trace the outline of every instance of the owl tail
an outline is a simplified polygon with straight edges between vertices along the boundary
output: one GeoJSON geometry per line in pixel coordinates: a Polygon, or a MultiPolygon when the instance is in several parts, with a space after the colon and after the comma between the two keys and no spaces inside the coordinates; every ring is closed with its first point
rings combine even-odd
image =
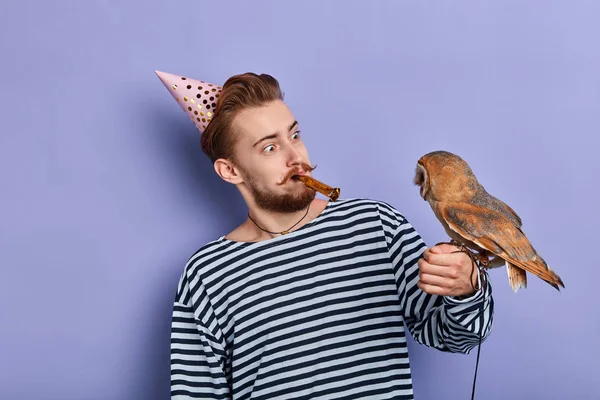
{"type": "Polygon", "coordinates": [[[565,288],[564,284],[559,276],[555,272],[550,269],[542,257],[537,252],[533,259],[526,261],[525,262],[513,259],[508,259],[506,263],[509,280],[511,286],[515,292],[521,287],[526,287],[527,282],[526,271],[545,281],[560,292],[559,286],[565,288]]]}
{"type": "Polygon", "coordinates": [[[505,265],[506,265],[509,283],[513,291],[517,293],[520,288],[527,288],[527,278],[526,271],[512,264],[505,260],[505,265]]]}

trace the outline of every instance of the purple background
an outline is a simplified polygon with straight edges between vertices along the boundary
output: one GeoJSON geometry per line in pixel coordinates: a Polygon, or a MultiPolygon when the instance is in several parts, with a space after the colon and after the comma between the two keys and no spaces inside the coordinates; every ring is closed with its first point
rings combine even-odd
{"type": "MultiPolygon", "coordinates": [[[[562,294],[532,277],[528,289],[515,295],[509,288],[505,270],[492,271],[496,303],[495,326],[481,353],[477,399],[600,399],[598,267],[598,151],[600,128],[600,3],[593,1],[436,1],[180,1],[132,0],[39,2],[21,1],[2,2],[0,17],[0,200],[0,399],[164,399],[169,397],[169,325],[174,290],[187,258],[200,246],[235,227],[245,216],[245,206],[235,189],[219,180],[199,148],[199,134],[153,72],[157,69],[220,84],[230,75],[248,71],[271,73],[281,81],[288,103],[299,120],[312,160],[320,165],[314,174],[325,182],[342,187],[342,197],[370,197],[390,202],[408,217],[430,245],[447,238],[438,222],[411,182],[416,160],[427,151],[446,148],[466,158],[487,190],[509,203],[523,217],[525,233],[567,284],[562,294]]],[[[467,356],[441,353],[410,342],[416,396],[420,399],[469,399],[476,353],[467,356]]]]}

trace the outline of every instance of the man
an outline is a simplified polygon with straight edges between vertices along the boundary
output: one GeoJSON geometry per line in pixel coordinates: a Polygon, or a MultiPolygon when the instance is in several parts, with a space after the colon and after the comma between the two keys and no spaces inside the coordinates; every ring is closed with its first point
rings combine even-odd
{"type": "Polygon", "coordinates": [[[179,282],[173,311],[171,349],[171,386],[173,399],[414,399],[404,326],[406,325],[417,342],[443,351],[467,353],[490,334],[493,317],[492,291],[486,273],[475,267],[468,255],[445,243],[428,249],[418,233],[398,210],[384,202],[367,199],[341,199],[335,202],[316,198],[314,191],[290,177],[313,171],[300,131],[300,125],[284,102],[278,81],[269,75],[244,74],[231,77],[217,94],[213,88],[197,94],[198,101],[177,98],[193,120],[208,104],[202,93],[219,99],[206,114],[211,118],[202,134],[202,149],[213,162],[216,174],[237,187],[248,207],[248,218],[237,228],[203,246],[190,257],[179,282]]]}

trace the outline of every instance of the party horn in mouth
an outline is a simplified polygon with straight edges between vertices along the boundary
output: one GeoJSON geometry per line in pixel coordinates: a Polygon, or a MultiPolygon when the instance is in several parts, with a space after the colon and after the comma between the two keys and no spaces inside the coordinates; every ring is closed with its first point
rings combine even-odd
{"type": "Polygon", "coordinates": [[[297,180],[303,183],[308,187],[328,197],[333,201],[337,200],[340,194],[340,188],[334,188],[323,183],[309,176],[303,175],[294,175],[291,179],[297,180]]]}

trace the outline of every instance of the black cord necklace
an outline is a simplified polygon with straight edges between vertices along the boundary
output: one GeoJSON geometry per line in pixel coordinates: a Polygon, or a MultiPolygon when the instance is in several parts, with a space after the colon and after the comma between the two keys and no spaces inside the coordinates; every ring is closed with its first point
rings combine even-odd
{"type": "Polygon", "coordinates": [[[254,221],[250,215],[250,213],[248,213],[248,218],[261,230],[270,234],[278,234],[283,235],[288,234],[290,230],[294,228],[297,225],[305,218],[308,213],[310,208],[310,203],[307,208],[306,212],[302,218],[292,226],[286,230],[279,232],[273,232],[266,230],[261,227],[254,221]]]}

